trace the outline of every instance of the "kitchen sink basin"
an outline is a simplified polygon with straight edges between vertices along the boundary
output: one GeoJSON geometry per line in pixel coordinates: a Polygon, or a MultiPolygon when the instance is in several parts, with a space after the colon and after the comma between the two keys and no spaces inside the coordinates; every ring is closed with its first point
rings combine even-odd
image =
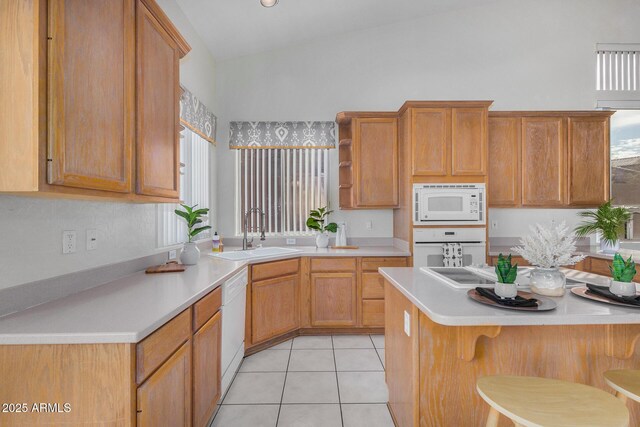
{"type": "Polygon", "coordinates": [[[227,260],[235,261],[250,260],[289,254],[301,252],[299,249],[276,247],[265,247],[248,250],[242,250],[218,253],[209,254],[210,256],[227,260]]]}

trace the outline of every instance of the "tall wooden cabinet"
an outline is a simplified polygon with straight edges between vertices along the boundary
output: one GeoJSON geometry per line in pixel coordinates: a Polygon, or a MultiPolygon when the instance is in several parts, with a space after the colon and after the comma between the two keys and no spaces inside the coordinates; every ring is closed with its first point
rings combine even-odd
{"type": "Polygon", "coordinates": [[[339,125],[339,199],[340,209],[394,208],[398,203],[398,159],[397,114],[393,113],[368,113],[344,112],[338,114],[336,120],[339,125]]]}
{"type": "Polygon", "coordinates": [[[2,69],[0,77],[0,169],[0,191],[21,194],[46,193],[60,196],[142,202],[174,202],[178,199],[179,137],[179,61],[191,48],[154,0],[114,0],[101,2],[76,0],[7,0],[0,5],[0,53],[1,62],[17,65],[2,69]]]}
{"type": "Polygon", "coordinates": [[[136,11],[134,0],[125,0],[105,2],[89,2],[80,0],[49,1],[48,30],[49,37],[48,48],[48,133],[50,178],[49,183],[64,186],[126,193],[131,191],[135,117],[134,103],[135,95],[135,76],[134,19],[136,11]]]}
{"type": "Polygon", "coordinates": [[[609,199],[610,180],[609,149],[609,121],[613,112],[605,111],[524,112],[491,112],[489,116],[489,176],[488,199],[490,207],[595,207],[609,199]]]}

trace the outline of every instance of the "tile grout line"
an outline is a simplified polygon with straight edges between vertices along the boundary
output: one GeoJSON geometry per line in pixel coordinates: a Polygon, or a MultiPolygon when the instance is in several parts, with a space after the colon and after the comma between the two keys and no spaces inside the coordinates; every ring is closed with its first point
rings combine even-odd
{"type": "Polygon", "coordinates": [[[336,382],[338,397],[338,403],[340,414],[342,427],[344,427],[344,420],[343,415],[341,398],[340,391],[338,375],[337,364],[335,353],[335,347],[333,339],[333,335],[331,335],[332,348],[332,352],[334,361],[335,374],[336,378],[336,382]]]}
{"type": "MultiPolygon", "coordinates": [[[[378,358],[382,366],[383,370],[383,372],[386,372],[386,369],[383,361],[378,350],[379,350],[375,345],[375,343],[371,335],[369,335],[369,337],[371,340],[374,347],[374,351],[375,351],[378,358]]],[[[386,374],[385,375],[386,377],[386,374]]]]}
{"type": "Polygon", "coordinates": [[[283,386],[280,403],[278,408],[278,412],[276,420],[276,424],[275,427],[277,427],[279,423],[279,419],[283,402],[284,395],[289,368],[290,360],[291,362],[291,357],[293,350],[293,343],[294,339],[292,339],[291,342],[291,346],[289,350],[289,358],[288,358],[284,381],[283,386]]]}

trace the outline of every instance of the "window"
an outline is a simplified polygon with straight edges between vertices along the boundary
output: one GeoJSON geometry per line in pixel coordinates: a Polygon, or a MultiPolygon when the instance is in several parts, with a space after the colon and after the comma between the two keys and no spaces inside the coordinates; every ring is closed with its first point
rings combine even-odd
{"type": "MultiPolygon", "coordinates": [[[[237,234],[244,233],[244,214],[249,208],[260,207],[265,213],[265,232],[270,235],[298,235],[311,234],[306,225],[309,210],[327,205],[329,149],[263,149],[245,149],[237,150],[238,173],[237,180],[237,234]]],[[[256,234],[260,224],[260,216],[254,213],[248,217],[248,232],[256,234]]]]}
{"type": "MultiPolygon", "coordinates": [[[[210,208],[210,159],[212,144],[186,127],[181,133],[180,154],[181,163],[180,182],[180,198],[184,204],[191,205],[197,204],[201,208],[210,208]]],[[[187,232],[185,222],[173,212],[180,205],[176,204],[157,204],[157,211],[158,236],[157,247],[162,248],[183,243],[187,232]]],[[[204,239],[210,237],[210,233],[206,231],[198,235],[197,239],[204,239]]],[[[208,218],[203,225],[209,224],[208,218]]]]}
{"type": "Polygon", "coordinates": [[[629,207],[634,212],[632,221],[627,234],[629,239],[640,239],[640,109],[634,110],[619,110],[612,116],[611,123],[611,195],[615,204],[629,207]]]}
{"type": "Polygon", "coordinates": [[[636,91],[640,90],[640,44],[597,44],[596,49],[596,89],[599,91],[636,91]]]}

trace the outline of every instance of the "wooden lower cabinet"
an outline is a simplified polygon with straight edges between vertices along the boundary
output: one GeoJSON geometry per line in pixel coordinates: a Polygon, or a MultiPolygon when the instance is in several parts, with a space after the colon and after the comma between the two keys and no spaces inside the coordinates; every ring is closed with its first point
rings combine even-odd
{"type": "Polygon", "coordinates": [[[299,277],[297,274],[252,283],[251,296],[251,324],[252,344],[256,344],[297,329],[299,325],[298,301],[299,285],[299,277]]]}
{"type": "Polygon", "coordinates": [[[311,307],[311,325],[328,327],[333,326],[357,326],[357,284],[355,272],[312,273],[310,281],[311,295],[310,299],[311,307]]]}
{"type": "Polygon", "coordinates": [[[137,389],[137,427],[182,426],[190,427],[192,423],[192,414],[191,395],[192,391],[191,374],[191,341],[188,341],[177,351],[152,375],[137,389]]]}
{"type": "Polygon", "coordinates": [[[385,302],[384,299],[366,299],[362,301],[362,325],[368,327],[384,327],[385,323],[384,312],[384,306],[385,302]]]}
{"type": "Polygon", "coordinates": [[[193,336],[193,427],[207,427],[221,394],[221,324],[222,314],[219,310],[215,315],[202,326],[193,336]]]}

